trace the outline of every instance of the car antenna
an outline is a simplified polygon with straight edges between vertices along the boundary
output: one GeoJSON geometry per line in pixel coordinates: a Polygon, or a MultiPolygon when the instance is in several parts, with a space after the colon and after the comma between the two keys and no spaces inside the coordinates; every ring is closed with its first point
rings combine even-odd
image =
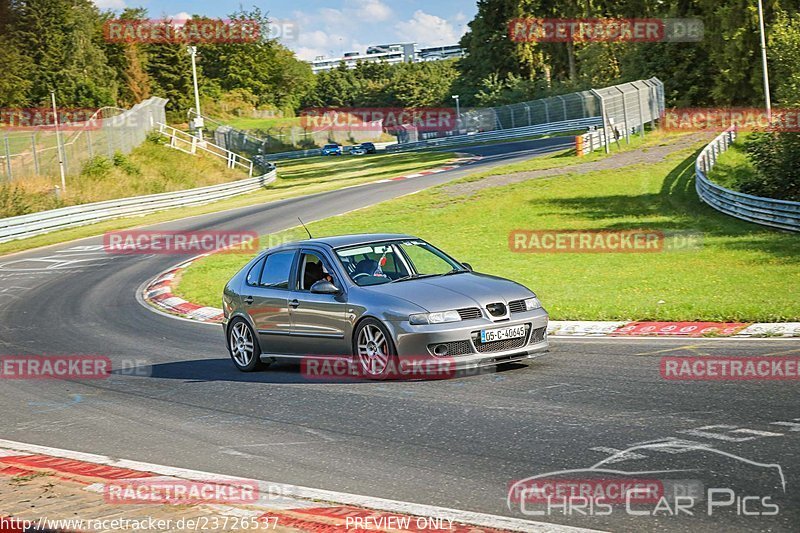
{"type": "Polygon", "coordinates": [[[308,229],[300,217],[299,216],[297,217],[303,227],[306,231],[310,239],[313,239],[313,237],[308,229]]]}

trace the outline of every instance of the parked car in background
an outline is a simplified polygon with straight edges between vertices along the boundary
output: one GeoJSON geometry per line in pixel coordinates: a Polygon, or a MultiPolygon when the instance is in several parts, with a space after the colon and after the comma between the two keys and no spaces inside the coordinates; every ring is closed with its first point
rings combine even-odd
{"type": "Polygon", "coordinates": [[[340,145],[333,143],[335,144],[326,144],[322,149],[322,156],[331,156],[342,155],[342,149],[340,145]]]}
{"type": "Polygon", "coordinates": [[[372,142],[365,142],[358,145],[362,148],[369,154],[374,154],[378,151],[377,150],[375,146],[372,142]]]}

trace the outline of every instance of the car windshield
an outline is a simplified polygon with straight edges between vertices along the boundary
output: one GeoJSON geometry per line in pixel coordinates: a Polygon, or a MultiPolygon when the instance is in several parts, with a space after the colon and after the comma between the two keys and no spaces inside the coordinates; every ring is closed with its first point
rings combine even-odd
{"type": "Polygon", "coordinates": [[[383,284],[397,281],[442,275],[454,272],[466,271],[464,267],[441,251],[422,240],[412,239],[404,241],[390,241],[373,243],[338,249],[336,252],[350,278],[358,285],[363,286],[383,284]]]}
{"type": "Polygon", "coordinates": [[[332,144],[328,144],[327,146],[326,144],[324,148],[329,149],[333,149],[338,148],[338,145],[332,144]]]}

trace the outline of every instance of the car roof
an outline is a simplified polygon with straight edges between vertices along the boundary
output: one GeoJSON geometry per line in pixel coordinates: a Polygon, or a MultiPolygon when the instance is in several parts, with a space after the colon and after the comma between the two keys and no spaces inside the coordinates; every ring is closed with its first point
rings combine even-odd
{"type": "Polygon", "coordinates": [[[419,238],[405,234],[396,234],[382,233],[380,234],[356,234],[333,236],[301,240],[283,244],[269,250],[274,250],[282,248],[294,248],[305,245],[322,245],[331,248],[337,248],[381,241],[394,240],[417,239],[419,238]]]}

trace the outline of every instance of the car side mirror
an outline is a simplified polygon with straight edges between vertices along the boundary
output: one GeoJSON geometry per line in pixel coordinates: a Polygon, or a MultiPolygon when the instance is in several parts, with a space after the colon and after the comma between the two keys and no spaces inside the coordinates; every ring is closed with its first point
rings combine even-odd
{"type": "Polygon", "coordinates": [[[317,294],[336,294],[340,292],[338,288],[334,284],[329,281],[325,280],[319,280],[313,284],[311,288],[311,292],[317,294]]]}
{"type": "Polygon", "coordinates": [[[471,272],[473,271],[473,267],[469,263],[463,262],[462,264],[467,270],[471,272]]]}

